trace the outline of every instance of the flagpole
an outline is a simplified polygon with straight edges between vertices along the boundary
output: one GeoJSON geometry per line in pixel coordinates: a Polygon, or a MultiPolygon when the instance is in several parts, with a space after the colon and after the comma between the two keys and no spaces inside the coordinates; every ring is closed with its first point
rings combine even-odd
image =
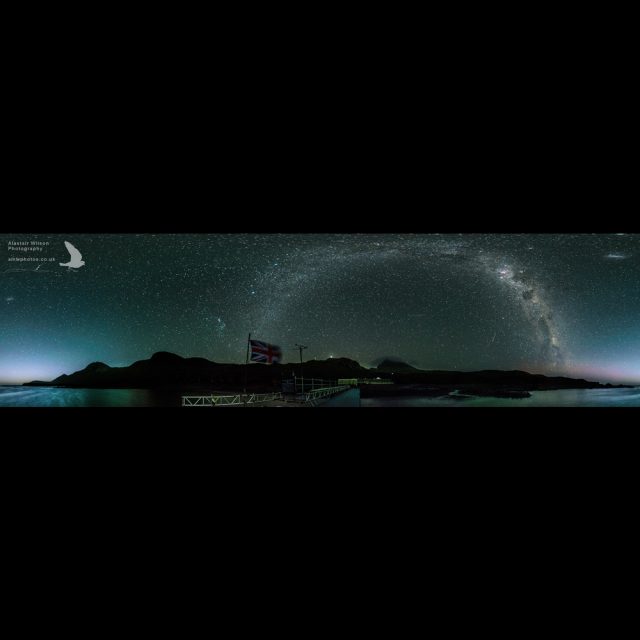
{"type": "MultiPolygon", "coordinates": [[[[247,382],[248,366],[249,358],[250,342],[250,338],[251,334],[249,332],[248,337],[246,355],[245,369],[244,384],[244,393],[246,397],[247,389],[247,382]]],[[[245,397],[245,401],[246,403],[246,399],[245,397]]]]}

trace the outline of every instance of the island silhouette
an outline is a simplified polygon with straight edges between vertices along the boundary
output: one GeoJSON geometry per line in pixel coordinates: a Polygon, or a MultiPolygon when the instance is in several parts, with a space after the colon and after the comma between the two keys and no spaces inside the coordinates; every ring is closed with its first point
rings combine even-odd
{"type": "MultiPolygon", "coordinates": [[[[454,397],[462,399],[470,395],[515,398],[529,397],[531,391],[571,389],[629,388],[629,385],[614,385],[560,376],[554,377],[520,371],[485,370],[468,372],[418,369],[402,361],[384,360],[373,368],[366,368],[356,361],[348,358],[331,358],[324,360],[308,360],[302,365],[305,378],[359,381],[361,397],[376,397],[409,395],[438,397],[454,393],[454,397]]],[[[226,390],[240,392],[246,384],[247,390],[258,392],[280,391],[283,381],[301,375],[300,363],[266,365],[261,363],[239,364],[219,363],[200,357],[185,358],[171,352],[156,352],[149,359],[137,361],[127,367],[112,367],[102,362],[93,362],[83,369],[70,374],[64,374],[50,381],[25,382],[23,386],[47,386],[73,388],[189,389],[226,390]]]]}

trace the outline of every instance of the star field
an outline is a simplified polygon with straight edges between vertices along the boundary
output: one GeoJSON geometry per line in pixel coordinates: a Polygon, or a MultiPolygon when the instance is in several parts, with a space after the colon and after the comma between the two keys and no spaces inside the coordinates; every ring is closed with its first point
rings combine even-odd
{"type": "Polygon", "coordinates": [[[0,236],[0,383],[12,384],[35,379],[48,379],[86,367],[92,360],[122,367],[162,350],[224,362],[244,362],[247,334],[283,346],[285,361],[297,361],[296,343],[307,344],[306,358],[350,357],[369,367],[386,357],[396,357],[424,369],[520,369],[539,373],[577,376],[606,381],[640,382],[640,236],[631,234],[563,235],[536,234],[400,235],[279,234],[199,235],[4,235],[0,236]],[[43,255],[54,256],[55,263],[8,263],[8,242],[34,240],[51,243],[43,255]],[[81,252],[86,265],[75,271],[57,266],[68,258],[63,240],[71,241],[81,252]]]}

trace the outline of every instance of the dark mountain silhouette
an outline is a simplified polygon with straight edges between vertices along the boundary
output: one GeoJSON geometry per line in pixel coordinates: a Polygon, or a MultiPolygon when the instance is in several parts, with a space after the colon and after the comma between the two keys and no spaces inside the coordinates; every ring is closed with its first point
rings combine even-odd
{"type": "Polygon", "coordinates": [[[414,362],[405,361],[405,359],[398,356],[392,355],[385,355],[387,356],[382,356],[375,359],[371,361],[369,366],[372,368],[376,368],[380,365],[386,361],[396,363],[398,362],[411,364],[413,367],[417,364],[414,362]]]}
{"type": "MultiPolygon", "coordinates": [[[[252,363],[247,365],[217,363],[200,357],[186,358],[167,352],[159,352],[152,355],[150,359],[137,361],[127,367],[112,367],[100,362],[91,363],[84,369],[68,375],[64,374],[49,382],[37,381],[25,383],[26,386],[59,386],[81,388],[151,388],[168,387],[172,388],[199,387],[222,389],[240,389],[244,387],[246,367],[247,388],[253,389],[279,389],[283,380],[300,375],[300,364],[270,365],[252,363]]],[[[305,377],[311,377],[335,380],[341,378],[371,377],[371,372],[349,358],[332,358],[334,359],[308,361],[303,364],[305,377]]]]}
{"type": "MultiPolygon", "coordinates": [[[[92,363],[82,370],[68,375],[62,375],[46,385],[82,388],[146,388],[204,386],[215,385],[219,388],[233,388],[244,385],[244,365],[224,364],[215,363],[204,358],[185,358],[169,352],[157,352],[150,359],[137,361],[127,367],[111,367],[103,363],[92,363]]],[[[247,380],[253,384],[270,387],[280,383],[280,372],[271,367],[257,364],[249,367],[250,375],[247,380]]],[[[42,386],[41,382],[32,382],[27,385],[42,386]]]]}
{"type": "MultiPolygon", "coordinates": [[[[302,373],[309,378],[313,377],[327,379],[349,378],[372,377],[374,372],[363,367],[356,361],[346,358],[330,358],[325,360],[311,360],[303,363],[302,373]]],[[[301,375],[301,371],[300,364],[291,363],[282,365],[283,374],[288,378],[301,375]]]]}
{"type": "Polygon", "coordinates": [[[361,388],[361,397],[404,395],[433,396],[447,395],[455,390],[463,394],[511,398],[528,397],[531,391],[571,389],[622,388],[628,385],[613,385],[559,376],[553,377],[516,370],[512,371],[488,370],[473,372],[439,371],[410,370],[405,370],[388,374],[395,385],[368,385],[361,388]]]}
{"type": "MultiPolygon", "coordinates": [[[[126,367],[113,367],[101,362],[92,363],[82,370],[71,374],[64,374],[49,382],[38,381],[28,382],[24,386],[54,386],[84,388],[181,388],[194,387],[220,390],[224,389],[241,390],[247,377],[247,389],[279,389],[283,380],[302,374],[300,364],[269,365],[254,363],[247,365],[217,363],[200,357],[186,358],[167,352],[157,352],[150,359],[137,361],[126,367]]],[[[481,395],[516,395],[533,390],[624,387],[563,377],[551,377],[519,371],[500,371],[492,370],[475,372],[423,371],[402,362],[385,360],[375,369],[364,368],[356,361],[346,358],[332,358],[325,360],[312,360],[303,363],[304,377],[336,380],[340,378],[381,379],[396,383],[392,385],[367,385],[360,390],[365,394],[394,394],[439,395],[457,389],[481,395]]]]}
{"type": "Polygon", "coordinates": [[[402,361],[398,360],[392,360],[386,359],[381,362],[376,368],[378,371],[388,373],[407,373],[411,372],[420,371],[420,370],[402,361]]]}

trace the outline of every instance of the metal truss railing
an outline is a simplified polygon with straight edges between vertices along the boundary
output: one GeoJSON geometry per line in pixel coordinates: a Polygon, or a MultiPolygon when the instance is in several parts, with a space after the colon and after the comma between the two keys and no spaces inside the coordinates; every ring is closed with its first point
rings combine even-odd
{"type": "Polygon", "coordinates": [[[285,394],[281,393],[257,394],[216,395],[196,396],[182,396],[182,406],[196,407],[229,406],[235,406],[254,405],[268,402],[274,400],[282,400],[313,405],[324,398],[332,396],[342,392],[350,388],[348,384],[338,386],[324,387],[306,391],[303,393],[285,394]]]}
{"type": "Polygon", "coordinates": [[[182,406],[203,406],[207,407],[216,406],[227,406],[253,404],[257,404],[283,398],[280,392],[276,393],[260,394],[213,395],[203,396],[182,396],[182,406]]]}
{"type": "Polygon", "coordinates": [[[326,387],[303,393],[297,396],[298,400],[308,404],[315,405],[316,402],[324,398],[332,396],[342,392],[350,388],[348,385],[342,385],[340,386],[326,387]]]}

